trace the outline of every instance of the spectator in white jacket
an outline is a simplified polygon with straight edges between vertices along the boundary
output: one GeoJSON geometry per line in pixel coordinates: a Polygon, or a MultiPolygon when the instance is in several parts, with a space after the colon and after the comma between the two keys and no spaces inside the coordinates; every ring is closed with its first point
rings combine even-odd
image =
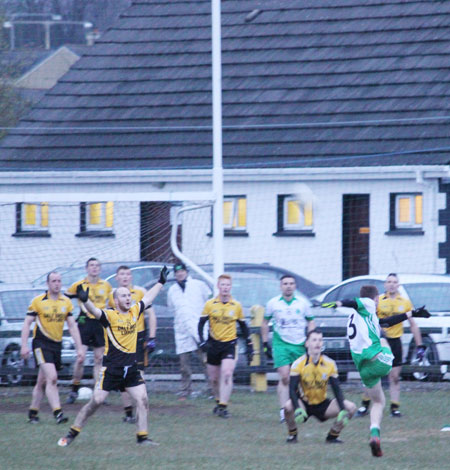
{"type": "MultiPolygon", "coordinates": [[[[181,381],[180,400],[184,400],[191,395],[192,389],[192,379],[191,356],[193,352],[199,357],[202,365],[204,365],[203,354],[199,348],[198,325],[199,319],[205,303],[211,295],[211,289],[202,281],[189,277],[186,265],[182,263],[176,263],[174,269],[176,283],[173,284],[168,291],[168,306],[174,317],[174,326],[176,349],[176,353],[180,356],[181,381]]],[[[207,378],[206,366],[204,372],[207,378]]]]}

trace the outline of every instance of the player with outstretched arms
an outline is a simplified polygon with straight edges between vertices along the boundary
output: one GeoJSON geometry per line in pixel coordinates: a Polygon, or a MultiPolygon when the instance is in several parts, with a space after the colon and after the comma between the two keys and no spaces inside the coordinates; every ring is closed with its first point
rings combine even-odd
{"type": "Polygon", "coordinates": [[[370,413],[370,438],[369,443],[373,456],[380,458],[383,454],[380,443],[380,429],[385,402],[385,397],[381,383],[381,377],[388,375],[392,368],[393,355],[386,340],[381,337],[381,327],[389,327],[413,317],[430,318],[430,314],[424,307],[401,314],[383,318],[379,320],[376,313],[379,297],[378,289],[373,285],[363,285],[360,290],[360,297],[349,300],[345,300],[322,304],[322,307],[348,307],[355,310],[349,315],[347,326],[347,336],[350,344],[351,354],[362,381],[373,404],[370,413]]]}
{"type": "Polygon", "coordinates": [[[114,293],[115,309],[102,310],[96,307],[89,298],[89,289],[85,290],[81,284],[77,289],[77,296],[87,309],[102,325],[105,330],[105,353],[103,359],[103,364],[91,399],[77,414],[75,421],[68,434],[57,442],[59,446],[64,447],[69,446],[78,435],[88,419],[102,404],[110,392],[114,390],[127,391],[136,402],[137,416],[137,445],[159,445],[148,437],[148,425],[147,421],[148,409],[148,403],[147,392],[144,379],[137,367],[136,357],[137,337],[137,326],[139,318],[150,305],[165,284],[169,270],[165,267],[161,270],[158,282],[148,291],[140,301],[132,306],[132,298],[129,289],[125,287],[118,287],[114,293]]]}

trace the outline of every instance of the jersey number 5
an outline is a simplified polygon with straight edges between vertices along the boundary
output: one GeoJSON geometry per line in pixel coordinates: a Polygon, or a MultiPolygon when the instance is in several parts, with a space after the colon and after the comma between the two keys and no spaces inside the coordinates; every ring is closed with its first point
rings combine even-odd
{"type": "Polygon", "coordinates": [[[353,322],[354,318],[354,314],[353,313],[350,317],[350,319],[349,323],[348,328],[351,328],[353,330],[351,334],[348,335],[348,337],[350,340],[355,338],[357,333],[356,326],[353,322]]]}

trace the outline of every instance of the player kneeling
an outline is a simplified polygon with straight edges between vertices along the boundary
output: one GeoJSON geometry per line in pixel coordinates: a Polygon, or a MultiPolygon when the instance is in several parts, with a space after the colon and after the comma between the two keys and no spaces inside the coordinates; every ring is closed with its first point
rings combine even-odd
{"type": "Polygon", "coordinates": [[[326,438],[326,443],[343,443],[339,438],[340,433],[356,410],[356,404],[344,399],[339,383],[338,374],[335,362],[322,353],[323,343],[323,336],[320,330],[314,329],[308,333],[306,343],[307,353],[299,358],[292,364],[290,374],[290,398],[285,406],[285,417],[288,430],[287,443],[297,443],[297,424],[305,422],[310,416],[314,416],[320,421],[325,421],[331,418],[336,418],[326,438]],[[329,381],[335,395],[335,399],[331,400],[327,397],[327,387],[329,381]]]}

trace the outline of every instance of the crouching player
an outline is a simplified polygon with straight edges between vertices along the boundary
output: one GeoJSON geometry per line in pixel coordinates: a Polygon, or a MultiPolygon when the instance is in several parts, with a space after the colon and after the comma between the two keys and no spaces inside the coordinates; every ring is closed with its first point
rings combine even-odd
{"type": "Polygon", "coordinates": [[[382,327],[389,327],[413,317],[430,318],[430,313],[423,307],[405,313],[383,318],[379,320],[376,313],[379,297],[377,288],[373,285],[363,285],[360,290],[360,298],[348,299],[325,304],[321,307],[348,307],[354,309],[348,318],[347,327],[347,335],[353,360],[369,397],[373,403],[370,413],[370,436],[369,443],[373,457],[379,457],[383,455],[380,443],[380,428],[385,402],[385,397],[381,383],[381,377],[388,375],[391,370],[394,357],[386,339],[380,337],[382,327]]]}
{"type": "Polygon", "coordinates": [[[312,415],[320,421],[325,421],[332,418],[336,418],[326,438],[325,443],[343,443],[339,438],[340,433],[356,411],[356,405],[352,402],[344,399],[339,383],[338,374],[335,362],[322,353],[323,343],[323,336],[321,330],[315,329],[308,332],[306,343],[307,353],[295,361],[291,366],[289,387],[290,397],[285,406],[285,417],[288,429],[287,443],[297,443],[297,424],[305,422],[312,415]],[[329,382],[336,398],[330,400],[327,396],[327,386],[329,382]]]}
{"type": "Polygon", "coordinates": [[[159,445],[148,437],[148,426],[147,422],[148,408],[147,392],[144,380],[137,366],[136,358],[137,336],[137,325],[140,317],[158,294],[166,281],[169,270],[165,267],[161,270],[159,280],[143,297],[140,301],[132,306],[132,298],[129,289],[125,287],[118,287],[114,293],[115,309],[102,310],[96,307],[88,297],[90,289],[84,290],[82,285],[77,287],[77,295],[80,301],[84,303],[88,311],[97,318],[105,329],[105,339],[106,345],[103,360],[103,366],[97,379],[94,392],[91,399],[79,412],[75,419],[74,425],[70,428],[69,433],[58,441],[58,445],[64,447],[70,445],[80,432],[87,420],[100,406],[112,390],[127,391],[136,403],[137,415],[137,445],[159,445]]]}

